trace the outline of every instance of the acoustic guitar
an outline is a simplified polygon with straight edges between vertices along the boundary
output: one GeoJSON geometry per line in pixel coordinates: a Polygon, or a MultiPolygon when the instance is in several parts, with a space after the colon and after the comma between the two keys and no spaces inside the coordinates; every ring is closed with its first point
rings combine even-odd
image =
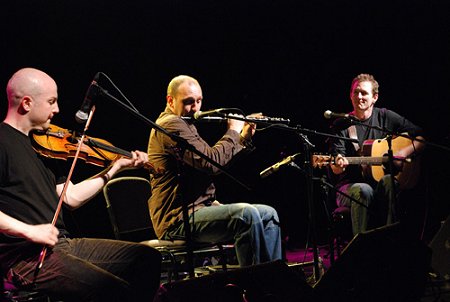
{"type": "MultiPolygon", "coordinates": [[[[361,151],[363,156],[357,157],[346,157],[350,165],[361,165],[363,176],[367,179],[372,179],[377,182],[387,173],[388,165],[388,143],[386,138],[383,139],[369,140],[364,141],[361,151]]],[[[418,180],[420,172],[420,156],[414,156],[414,158],[403,158],[394,156],[394,174],[399,183],[401,189],[409,189],[415,186],[418,180]]],[[[324,155],[314,154],[312,157],[312,165],[316,168],[321,168],[325,166],[334,164],[334,157],[329,155],[324,155]]],[[[392,146],[393,154],[406,147],[412,145],[412,141],[407,138],[399,136],[392,139],[392,146]]]]}

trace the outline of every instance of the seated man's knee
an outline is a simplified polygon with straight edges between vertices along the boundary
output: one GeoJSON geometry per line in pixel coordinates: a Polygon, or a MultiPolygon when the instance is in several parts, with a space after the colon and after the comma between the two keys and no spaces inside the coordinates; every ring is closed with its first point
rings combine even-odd
{"type": "MultiPolygon", "coordinates": [[[[377,185],[377,192],[388,192],[391,187],[392,189],[392,179],[391,175],[384,175],[380,180],[377,185]]],[[[399,182],[395,181],[396,187],[398,187],[398,183],[399,182]]]]}
{"type": "Polygon", "coordinates": [[[363,183],[359,183],[352,186],[349,192],[351,196],[359,201],[366,203],[366,202],[370,202],[370,199],[372,199],[374,190],[373,189],[369,184],[363,183]]]}
{"type": "Polygon", "coordinates": [[[276,210],[272,207],[267,205],[261,204],[255,204],[254,206],[258,211],[263,219],[266,218],[270,219],[274,219],[277,221],[279,221],[278,214],[276,210]]]}
{"type": "Polygon", "coordinates": [[[251,204],[245,203],[233,203],[235,204],[226,205],[228,206],[230,218],[240,224],[250,224],[252,223],[259,218],[259,213],[257,209],[253,206],[251,204]]]}
{"type": "Polygon", "coordinates": [[[243,217],[246,221],[250,222],[251,221],[252,223],[257,222],[260,220],[260,214],[257,208],[252,205],[248,204],[243,209],[243,217]]]}

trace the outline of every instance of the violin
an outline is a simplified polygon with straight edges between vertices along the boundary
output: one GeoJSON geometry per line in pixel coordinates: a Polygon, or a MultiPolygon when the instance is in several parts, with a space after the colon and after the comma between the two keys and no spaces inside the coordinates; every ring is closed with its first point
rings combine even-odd
{"type": "MultiPolygon", "coordinates": [[[[46,157],[66,160],[71,157],[75,157],[75,156],[81,137],[77,135],[76,131],[65,129],[51,124],[49,128],[45,130],[36,130],[31,133],[31,140],[34,150],[41,155],[46,157]]],[[[105,167],[113,162],[123,156],[126,157],[131,158],[132,156],[131,152],[116,147],[107,141],[102,139],[85,136],[82,147],[80,151],[79,158],[90,164],[105,167]]],[[[154,169],[153,164],[147,163],[144,167],[153,171],[154,169]]]]}

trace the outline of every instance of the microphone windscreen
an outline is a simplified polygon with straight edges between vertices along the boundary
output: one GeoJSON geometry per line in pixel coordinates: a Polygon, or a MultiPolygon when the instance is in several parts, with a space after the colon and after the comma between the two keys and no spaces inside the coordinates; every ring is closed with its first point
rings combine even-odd
{"type": "Polygon", "coordinates": [[[324,113],[324,117],[328,119],[330,119],[332,116],[332,111],[328,110],[327,109],[324,113]]]}

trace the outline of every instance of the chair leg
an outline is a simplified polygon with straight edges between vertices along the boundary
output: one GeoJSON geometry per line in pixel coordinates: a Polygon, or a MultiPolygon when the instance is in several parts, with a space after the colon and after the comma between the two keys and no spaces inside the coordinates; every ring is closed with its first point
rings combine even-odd
{"type": "Polygon", "coordinates": [[[222,268],[224,272],[227,272],[227,257],[225,249],[224,250],[223,245],[219,244],[218,247],[222,257],[222,268]]]}
{"type": "Polygon", "coordinates": [[[168,268],[167,273],[167,282],[171,282],[174,280],[179,280],[178,264],[176,260],[176,258],[172,251],[171,251],[168,249],[163,248],[158,250],[160,251],[160,252],[165,254],[169,259],[170,264],[170,268],[168,268]]]}

